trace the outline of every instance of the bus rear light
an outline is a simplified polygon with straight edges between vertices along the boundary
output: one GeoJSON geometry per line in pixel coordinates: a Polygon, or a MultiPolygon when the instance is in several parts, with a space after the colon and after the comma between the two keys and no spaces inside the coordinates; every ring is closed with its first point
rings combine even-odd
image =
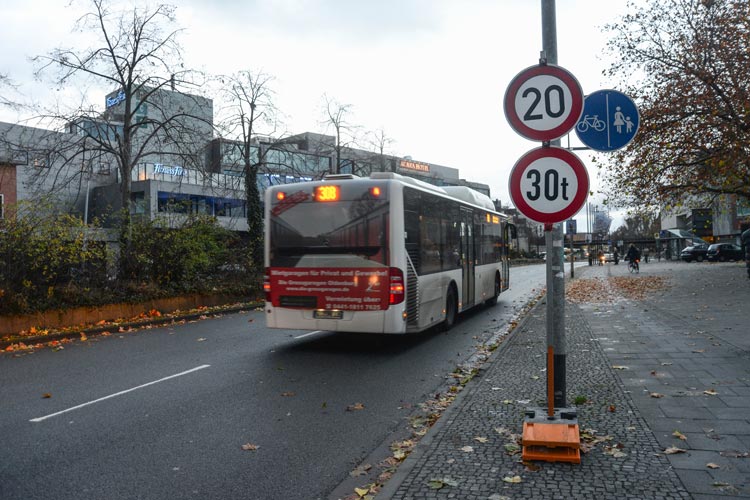
{"type": "Polygon", "coordinates": [[[404,301],[404,293],[405,289],[403,279],[403,273],[400,269],[391,267],[389,270],[390,281],[389,294],[389,304],[392,305],[398,304],[404,301]]]}
{"type": "Polygon", "coordinates": [[[263,288],[266,302],[270,302],[271,300],[271,288],[269,272],[268,268],[266,268],[264,275],[263,288]]]}
{"type": "Polygon", "coordinates": [[[276,194],[276,199],[279,201],[283,201],[286,197],[286,193],[282,191],[278,191],[276,194]]]}
{"type": "Polygon", "coordinates": [[[374,187],[370,188],[370,192],[372,196],[376,198],[381,196],[381,188],[377,186],[374,187]]]}

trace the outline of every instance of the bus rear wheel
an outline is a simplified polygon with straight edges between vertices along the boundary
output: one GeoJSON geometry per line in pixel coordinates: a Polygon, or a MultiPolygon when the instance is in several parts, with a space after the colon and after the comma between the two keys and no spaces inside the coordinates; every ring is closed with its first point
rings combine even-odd
{"type": "Polygon", "coordinates": [[[447,294],[445,310],[445,318],[443,322],[442,327],[443,331],[447,331],[451,329],[455,323],[457,314],[457,299],[455,290],[453,286],[449,286],[447,294]]]}
{"type": "Polygon", "coordinates": [[[500,293],[501,284],[499,276],[496,275],[494,282],[494,295],[490,298],[485,301],[486,306],[493,306],[497,304],[500,293]]]}

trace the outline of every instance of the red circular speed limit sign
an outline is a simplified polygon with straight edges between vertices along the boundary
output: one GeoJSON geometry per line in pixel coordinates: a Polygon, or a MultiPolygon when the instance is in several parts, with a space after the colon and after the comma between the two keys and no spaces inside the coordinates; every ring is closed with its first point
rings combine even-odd
{"type": "Polygon", "coordinates": [[[570,218],[582,208],[588,195],[589,179],[584,165],[577,156],[564,149],[557,147],[541,147],[530,151],[521,157],[514,166],[510,176],[509,189],[513,204],[523,215],[536,222],[553,224],[570,218]]]}
{"type": "Polygon", "coordinates": [[[566,70],[556,65],[536,65],[521,71],[510,83],[504,98],[504,109],[507,120],[515,131],[526,138],[539,141],[549,141],[562,137],[576,125],[583,109],[583,91],[576,78],[566,70]]]}

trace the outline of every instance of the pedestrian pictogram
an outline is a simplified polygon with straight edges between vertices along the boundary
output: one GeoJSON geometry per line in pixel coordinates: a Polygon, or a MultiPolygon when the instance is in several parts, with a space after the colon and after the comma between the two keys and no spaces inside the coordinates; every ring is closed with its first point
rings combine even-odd
{"type": "Polygon", "coordinates": [[[582,143],[594,150],[606,152],[616,150],[625,146],[634,138],[639,126],[639,115],[636,105],[626,94],[613,90],[599,90],[585,97],[582,115],[575,127],[576,133],[582,143]]]}
{"type": "Polygon", "coordinates": [[[524,69],[510,82],[504,98],[504,109],[507,120],[515,131],[526,138],[538,141],[550,141],[561,137],[571,130],[577,122],[583,109],[583,93],[580,85],[575,77],[562,67],[548,64],[542,64],[524,69]]]}

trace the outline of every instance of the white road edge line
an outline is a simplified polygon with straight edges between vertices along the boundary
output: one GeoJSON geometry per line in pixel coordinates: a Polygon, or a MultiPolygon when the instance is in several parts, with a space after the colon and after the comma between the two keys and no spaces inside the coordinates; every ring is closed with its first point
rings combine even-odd
{"type": "Polygon", "coordinates": [[[325,332],[323,331],[320,330],[316,331],[310,332],[293,338],[300,339],[309,336],[325,332]]]}
{"type": "Polygon", "coordinates": [[[30,422],[40,422],[47,419],[78,409],[109,399],[152,385],[174,378],[181,376],[203,369],[210,367],[210,365],[202,365],[195,368],[157,380],[128,389],[88,402],[48,415],[41,417],[30,419],[30,422]]]}

